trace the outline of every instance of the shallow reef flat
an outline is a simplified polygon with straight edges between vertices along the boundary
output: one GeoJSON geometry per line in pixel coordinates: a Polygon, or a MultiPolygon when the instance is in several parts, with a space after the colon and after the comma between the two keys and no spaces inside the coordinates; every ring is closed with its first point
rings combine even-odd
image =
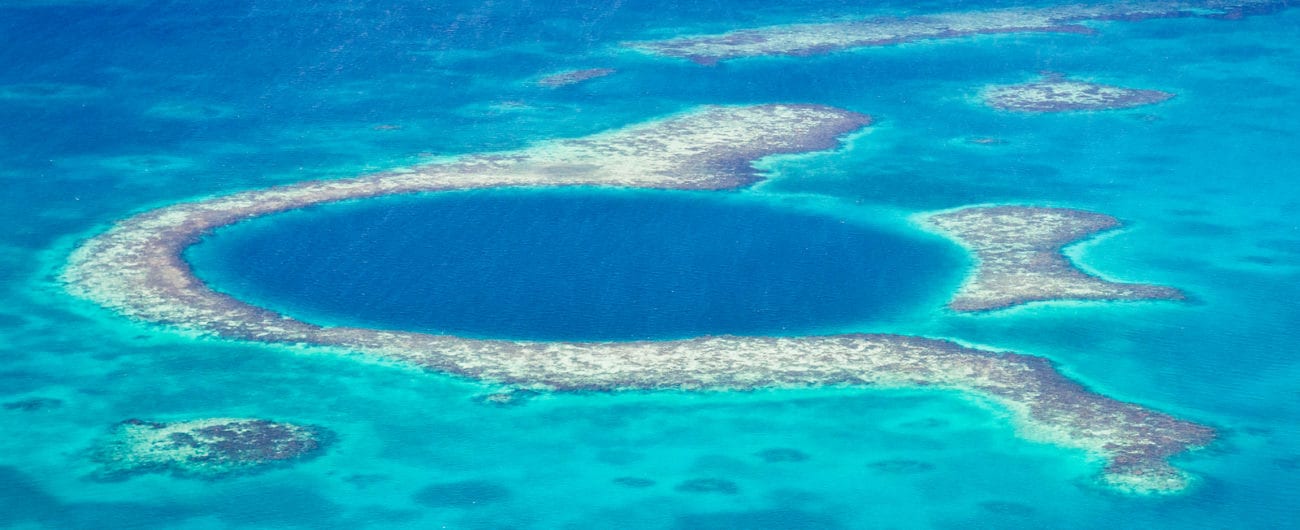
{"type": "Polygon", "coordinates": [[[147,473],[167,472],[180,476],[208,479],[262,471],[313,455],[322,449],[326,432],[321,428],[255,419],[227,418],[205,418],[171,423],[151,422],[133,419],[119,423],[93,451],[92,457],[101,467],[97,475],[101,479],[114,480],[147,473]]]}
{"type": "Polygon", "coordinates": [[[580,139],[547,142],[519,151],[452,158],[417,167],[342,180],[314,181],[176,204],[129,217],[75,249],[61,276],[71,293],[145,322],[169,325],[199,334],[262,342],[319,345],[417,367],[531,390],[719,390],[836,385],[948,388],[1004,405],[1025,437],[1084,450],[1105,463],[1103,482],[1131,492],[1164,492],[1185,489],[1189,477],[1169,464],[1167,458],[1212,441],[1212,429],[1093,393],[1060,375],[1048,359],[970,348],[945,340],[878,334],[780,338],[716,336],[685,340],[624,342],[558,342],[482,340],[442,335],[348,327],[323,327],[262,309],[214,291],[193,275],[181,252],[213,229],[252,217],[329,202],[404,193],[514,186],[601,186],[673,189],[735,189],[759,178],[750,162],[767,155],[829,149],[841,136],[871,123],[868,116],[828,107],[804,105],[764,105],[708,108],[580,139]]]}
{"type": "Polygon", "coordinates": [[[1088,274],[1075,267],[1062,252],[1062,247],[1121,225],[1117,219],[1103,214],[1071,209],[1018,206],[990,206],[965,208],[921,216],[921,223],[962,243],[977,257],[978,265],[948,305],[951,310],[964,312],[994,310],[1036,301],[1061,300],[1179,300],[1186,298],[1182,292],[1174,288],[1145,284],[1112,282],[1088,274]]]}
{"type": "Polygon", "coordinates": [[[1067,79],[1062,75],[1050,74],[1037,81],[1022,84],[989,86],[982,91],[981,97],[986,105],[1001,110],[1028,112],[1056,112],[1108,110],[1129,108],[1159,103],[1173,98],[1174,94],[1156,90],[1134,89],[1067,79]]]}
{"type": "Polygon", "coordinates": [[[783,25],[741,30],[726,33],[624,43],[627,47],[652,54],[686,59],[708,65],[735,58],[763,56],[809,56],[862,47],[885,46],[908,42],[957,38],[981,34],[997,34],[1031,32],[1091,33],[1094,29],[1080,24],[1095,21],[1195,17],[1225,19],[1236,19],[1247,15],[1270,13],[1290,6],[1285,0],[1205,0],[1184,2],[1162,1],[1142,1],[1092,5],[1072,5],[1037,8],[1018,8],[948,13],[902,17],[883,17],[837,22],[783,25]]]}
{"type": "Polygon", "coordinates": [[[616,73],[616,70],[608,68],[594,68],[590,69],[569,70],[548,75],[543,77],[537,81],[537,85],[549,88],[557,88],[577,84],[589,80],[610,75],[616,73]]]}

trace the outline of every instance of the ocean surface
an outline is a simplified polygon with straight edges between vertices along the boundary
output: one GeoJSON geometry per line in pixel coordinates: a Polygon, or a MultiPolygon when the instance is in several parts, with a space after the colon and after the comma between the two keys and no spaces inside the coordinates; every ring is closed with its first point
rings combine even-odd
{"type": "Polygon", "coordinates": [[[741,59],[710,67],[628,51],[619,42],[784,23],[1033,5],[1025,2],[658,2],[76,1],[0,2],[0,360],[0,404],[48,397],[44,408],[0,407],[0,527],[31,528],[715,528],[1008,527],[1277,528],[1300,519],[1300,185],[1300,8],[1236,20],[1180,19],[1098,23],[1093,35],[1035,33],[973,37],[802,57],[741,59]],[[877,123],[836,150],[762,160],[768,180],[738,192],[705,193],[576,190],[480,192],[360,201],[260,219],[222,230],[187,253],[198,274],[225,291],[324,323],[363,322],[492,337],[654,339],[707,334],[908,333],[1042,356],[1098,392],[1216,427],[1220,440],[1177,461],[1200,479],[1178,496],[1127,496],[1096,486],[1100,464],[1078,451],[1019,439],[1005,412],[954,392],[836,388],[790,391],[545,394],[507,408],[481,402],[491,385],[308,350],[196,338],[136,323],[68,295],[56,277],[75,245],[134,212],[190,199],[311,179],[343,178],[457,154],[520,148],[550,139],[582,136],[707,104],[822,103],[872,115],[877,123]],[[1192,295],[1186,303],[1050,303],[973,316],[941,310],[970,260],[951,244],[909,226],[911,213],[983,203],[1037,204],[1091,209],[1123,219],[1126,228],[1068,249],[1080,266],[1109,278],[1174,285],[1192,295]],[[88,449],[116,423],[129,418],[165,421],[214,416],[262,417],[326,427],[337,436],[321,457],[265,473],[210,482],[148,474],[119,482],[92,481],[88,449]],[[1041,72],[1178,94],[1166,104],[1119,111],[1033,115],[992,111],[976,99],[983,86],[1032,80],[1041,72]],[[553,90],[533,82],[557,70],[614,67],[616,74],[553,90]],[[278,270],[312,268],[340,275],[320,286],[289,282],[278,270]],[[356,292],[403,286],[416,275],[419,289],[376,295],[363,312],[346,306],[356,292]],[[692,492],[695,479],[718,479],[732,486],[692,492]],[[364,262],[347,245],[368,249],[364,262]]]}
{"type": "Polygon", "coordinates": [[[547,340],[656,340],[714,335],[796,335],[933,308],[958,286],[965,261],[957,246],[936,237],[917,237],[914,227],[873,228],[830,216],[791,212],[739,194],[592,190],[515,190],[445,193],[363,200],[268,216],[232,226],[191,249],[188,259],[204,282],[240,299],[315,323],[481,337],[547,340]]]}

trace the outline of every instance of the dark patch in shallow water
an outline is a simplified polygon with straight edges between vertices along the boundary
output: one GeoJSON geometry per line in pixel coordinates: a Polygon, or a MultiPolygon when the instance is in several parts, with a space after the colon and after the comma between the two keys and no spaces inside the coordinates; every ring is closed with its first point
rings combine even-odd
{"type": "Polygon", "coordinates": [[[343,478],[344,481],[359,489],[363,489],[376,484],[386,481],[389,477],[383,474],[364,474],[354,473],[343,478]]]}
{"type": "Polygon", "coordinates": [[[174,528],[182,521],[195,514],[194,509],[166,504],[123,503],[107,502],[65,502],[46,492],[34,478],[13,467],[0,466],[0,528],[21,527],[29,525],[34,528],[106,528],[106,521],[111,521],[114,528],[174,528]]]}
{"type": "Polygon", "coordinates": [[[675,490],[680,492],[695,493],[716,493],[729,495],[733,495],[739,493],[739,487],[736,483],[729,480],[714,478],[701,478],[683,481],[676,486],[675,490]]]}
{"type": "Polygon", "coordinates": [[[1259,248],[1283,254],[1292,255],[1300,255],[1300,239],[1267,239],[1256,244],[1259,248]]]}
{"type": "Polygon", "coordinates": [[[905,422],[899,426],[906,429],[923,430],[930,430],[943,428],[950,426],[950,421],[938,418],[926,418],[917,420],[905,422]]]}
{"type": "Polygon", "coordinates": [[[0,328],[4,328],[15,329],[23,327],[26,323],[26,319],[18,315],[0,314],[0,328]]]}
{"type": "Polygon", "coordinates": [[[1265,256],[1246,256],[1240,259],[1244,263],[1255,265],[1261,265],[1266,266],[1279,264],[1279,260],[1265,256]]]}
{"type": "Polygon", "coordinates": [[[213,519],[232,527],[252,527],[355,528],[357,523],[347,524],[340,520],[341,507],[308,488],[250,486],[233,490],[234,495],[222,495],[201,506],[170,503],[110,502],[65,502],[46,492],[34,478],[13,467],[0,466],[0,527],[27,525],[49,528],[152,528],[169,529],[181,527],[194,518],[202,518],[211,526],[213,519]]]}
{"type": "Polygon", "coordinates": [[[637,489],[650,487],[655,485],[656,481],[650,479],[635,477],[619,477],[612,480],[612,482],[618,485],[637,489]]]}
{"type": "Polygon", "coordinates": [[[415,493],[412,498],[415,502],[424,506],[436,508],[472,508],[501,502],[506,500],[512,495],[509,489],[496,483],[478,480],[462,481],[429,485],[415,493]]]}
{"type": "Polygon", "coordinates": [[[934,465],[929,463],[920,461],[903,459],[892,459],[873,462],[867,465],[872,469],[884,473],[905,475],[923,473],[935,469],[934,465]]]}
{"type": "Polygon", "coordinates": [[[1273,462],[1277,468],[1288,471],[1300,471],[1300,455],[1291,457],[1274,459],[1273,462]]]}
{"type": "Polygon", "coordinates": [[[36,397],[27,399],[3,403],[3,409],[8,410],[30,412],[51,409],[61,407],[63,403],[60,399],[36,397]]]}
{"type": "Polygon", "coordinates": [[[760,451],[755,454],[766,463],[798,462],[809,460],[809,455],[801,451],[790,448],[773,448],[760,451]]]}

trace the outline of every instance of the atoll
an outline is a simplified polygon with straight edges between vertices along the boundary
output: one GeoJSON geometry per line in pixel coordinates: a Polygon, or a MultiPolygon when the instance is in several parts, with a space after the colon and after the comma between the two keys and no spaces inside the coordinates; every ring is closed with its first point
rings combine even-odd
{"type": "Polygon", "coordinates": [[[309,456],[321,450],[325,431],[319,428],[257,419],[231,418],[207,418],[170,423],[152,422],[134,419],[119,423],[105,440],[93,450],[92,457],[101,467],[96,476],[105,479],[120,479],[138,474],[166,472],[179,476],[212,479],[237,474],[254,473],[309,456]]]}
{"type": "Polygon", "coordinates": [[[1159,103],[1173,98],[1174,94],[1155,90],[1135,89],[1071,80],[1056,74],[1050,74],[1037,81],[1022,84],[990,86],[983,90],[981,97],[986,105],[1001,110],[1028,112],[1055,112],[1109,110],[1129,108],[1159,103]]]}
{"type": "Polygon", "coordinates": [[[697,63],[708,65],[735,58],[763,56],[809,56],[856,48],[892,45],[916,41],[951,39],[983,34],[1038,32],[1092,33],[1093,29],[1083,23],[1113,20],[1134,21],[1147,19],[1187,17],[1233,19],[1248,15],[1268,13],[1287,8],[1290,4],[1284,0],[1205,0],[1182,2],[1163,0],[1139,1],[1130,2],[1071,5],[1036,8],[1016,8],[897,17],[884,17],[823,23],[793,24],[740,30],[722,34],[691,36],[662,40],[627,42],[624,46],[651,54],[688,59],[697,63]]]}
{"type": "Polygon", "coordinates": [[[572,85],[593,79],[610,75],[617,71],[609,68],[591,68],[593,69],[570,70],[548,75],[543,77],[537,81],[537,84],[544,87],[555,88],[572,85]]]}
{"type": "Polygon", "coordinates": [[[497,384],[537,390],[717,390],[838,385],[948,389],[983,397],[1007,408],[1024,437],[1082,449],[1107,462],[1104,477],[1107,483],[1136,491],[1174,491],[1186,486],[1186,475],[1168,464],[1167,458],[1212,441],[1212,429],[1093,393],[1060,375],[1046,358],[965,347],[946,340],[883,334],[794,337],[711,336],[684,340],[620,342],[553,342],[490,340],[351,327],[323,327],[241,302],[209,288],[193,274],[181,253],[213,229],[254,217],[330,202],[395,194],[498,187],[597,186],[672,189],[734,189],[759,179],[751,162],[767,155],[821,150],[835,146],[841,136],[871,123],[867,116],[830,107],[807,105],[765,105],[738,107],[706,107],[661,120],[583,138],[548,142],[520,151],[457,157],[410,168],[341,180],[311,181],[176,204],[134,215],[81,244],[60,276],[71,293],[142,321],[225,338],[277,343],[318,345],[497,384]]]}
{"type": "Polygon", "coordinates": [[[975,254],[978,265],[947,306],[954,311],[984,311],[1004,308],[1035,301],[1066,300],[1181,300],[1186,296],[1177,289],[1155,285],[1112,282],[1086,273],[1076,268],[1062,252],[1063,247],[1098,233],[1118,227],[1120,221],[1107,215],[1071,209],[1015,206],[994,206],[990,207],[972,207],[921,216],[923,224],[959,241],[975,254]]]}

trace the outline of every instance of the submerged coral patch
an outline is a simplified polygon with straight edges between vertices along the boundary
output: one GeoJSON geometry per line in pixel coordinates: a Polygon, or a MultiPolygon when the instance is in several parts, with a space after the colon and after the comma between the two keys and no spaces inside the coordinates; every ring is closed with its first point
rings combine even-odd
{"type": "Polygon", "coordinates": [[[637,477],[619,477],[612,480],[612,482],[621,486],[638,489],[647,488],[655,485],[656,481],[649,479],[637,477]]]}
{"type": "Polygon", "coordinates": [[[278,464],[284,464],[316,454],[322,449],[328,433],[317,427],[274,422],[258,419],[226,418],[209,418],[167,423],[129,419],[117,425],[106,439],[92,451],[92,459],[102,466],[97,476],[106,479],[119,479],[142,473],[167,472],[183,477],[212,478],[262,471],[278,464]]]}
{"type": "Polygon", "coordinates": [[[1284,0],[1197,0],[1186,2],[1174,2],[1163,0],[1141,1],[1087,5],[1067,5],[1032,8],[1024,7],[1001,9],[930,14],[906,17],[883,17],[823,23],[794,24],[739,30],[722,34],[690,36],[659,40],[624,43],[627,47],[656,55],[685,58],[706,65],[737,58],[763,56],[808,56],[855,48],[894,45],[908,42],[952,39],[984,34],[999,34],[1032,32],[1091,33],[1095,30],[1088,23],[1111,20],[1135,20],[1190,17],[1234,19],[1245,15],[1278,11],[1291,5],[1284,0]]]}
{"type": "Polygon", "coordinates": [[[537,85],[549,88],[557,88],[576,84],[593,79],[614,74],[616,70],[608,68],[594,68],[590,69],[569,70],[547,75],[537,81],[537,85]]]}
{"type": "Polygon", "coordinates": [[[25,399],[3,403],[0,407],[6,410],[30,412],[58,408],[63,405],[63,401],[55,398],[34,397],[25,399]]]}
{"type": "Polygon", "coordinates": [[[772,448],[760,451],[756,454],[761,460],[767,463],[777,463],[800,462],[805,461],[809,459],[809,455],[796,449],[788,448],[772,448]]]}
{"type": "Polygon", "coordinates": [[[1089,111],[1121,109],[1154,104],[1173,98],[1174,94],[1157,90],[1135,89],[1067,79],[1062,76],[1053,74],[1036,81],[1022,84],[993,86],[985,89],[981,96],[986,105],[1001,110],[1042,113],[1047,112],[1089,111]]]}
{"type": "Polygon", "coordinates": [[[714,493],[732,495],[739,493],[740,487],[734,482],[729,480],[716,478],[701,478],[687,480],[680,483],[675,487],[676,491],[688,493],[714,493]]]}
{"type": "Polygon", "coordinates": [[[497,407],[511,407],[523,405],[540,393],[526,389],[513,389],[499,392],[478,395],[473,397],[474,402],[497,407]]]}

